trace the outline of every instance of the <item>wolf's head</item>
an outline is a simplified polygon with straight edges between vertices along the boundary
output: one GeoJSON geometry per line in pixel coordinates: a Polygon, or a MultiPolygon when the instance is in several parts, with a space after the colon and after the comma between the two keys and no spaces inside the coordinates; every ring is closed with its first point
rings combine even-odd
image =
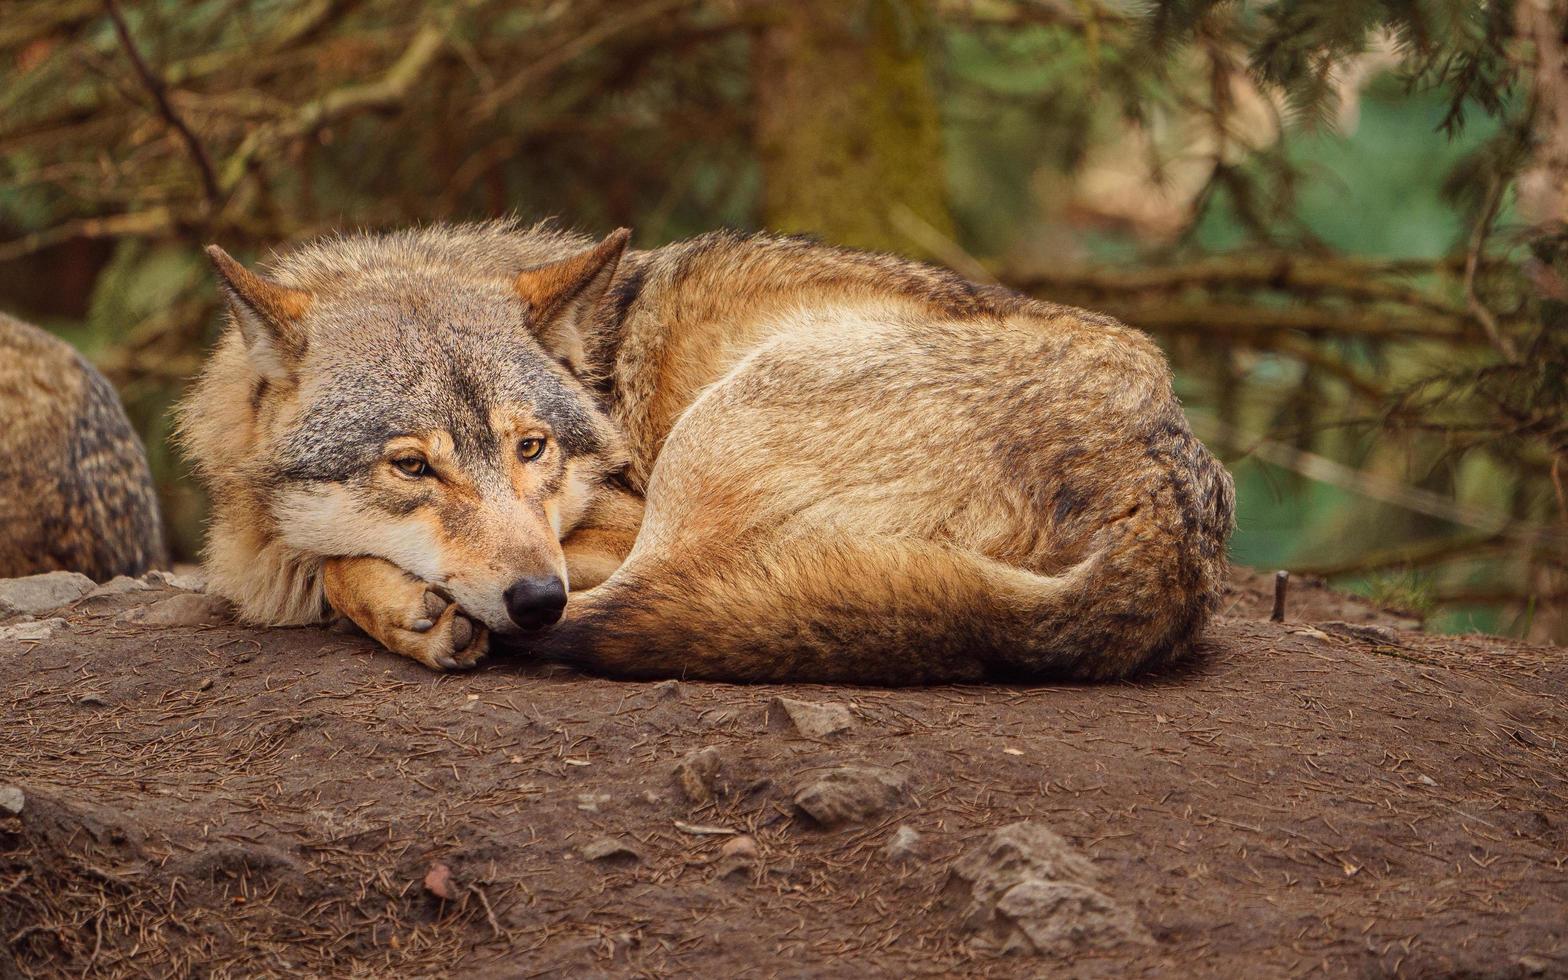
{"type": "MultiPolygon", "coordinates": [[[[434,585],[499,634],[539,628],[559,619],[569,585],[559,539],[579,521],[606,479],[625,463],[625,451],[615,427],[580,380],[585,322],[605,294],[629,239],[624,228],[595,246],[558,233],[515,233],[509,243],[493,227],[474,230],[467,254],[459,232],[440,230],[328,241],[282,260],[269,278],[249,271],[215,246],[208,250],[229,301],[234,326],[185,411],[186,436],[215,492],[214,557],[258,530],[228,527],[242,497],[276,546],[306,556],[375,555],[434,585]],[[232,426],[231,447],[221,447],[220,423],[232,426]],[[228,391],[224,406],[208,393],[217,386],[228,391]],[[197,421],[209,407],[219,415],[197,421]]],[[[267,619],[260,600],[246,610],[267,619]]]]}

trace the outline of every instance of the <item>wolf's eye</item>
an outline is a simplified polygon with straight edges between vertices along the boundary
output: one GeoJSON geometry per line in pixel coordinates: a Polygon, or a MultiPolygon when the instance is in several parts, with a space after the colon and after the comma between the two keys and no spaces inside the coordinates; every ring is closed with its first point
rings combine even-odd
{"type": "Polygon", "coordinates": [[[429,474],[430,470],[429,464],[425,459],[413,456],[395,458],[391,462],[393,467],[406,476],[413,478],[423,477],[429,474]]]}
{"type": "Polygon", "coordinates": [[[538,459],[545,449],[546,440],[541,437],[530,437],[519,440],[517,447],[517,454],[519,459],[526,462],[538,459]]]}

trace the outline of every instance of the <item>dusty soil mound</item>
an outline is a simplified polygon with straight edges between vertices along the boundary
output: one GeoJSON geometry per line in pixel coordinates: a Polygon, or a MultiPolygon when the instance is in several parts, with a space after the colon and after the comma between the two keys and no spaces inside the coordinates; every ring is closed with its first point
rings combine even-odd
{"type": "Polygon", "coordinates": [[[502,662],[470,675],[437,677],[354,638],[322,630],[161,625],[210,619],[211,610],[168,587],[86,597],[28,623],[0,619],[0,935],[0,975],[521,974],[857,975],[972,974],[1169,975],[1568,975],[1568,727],[1562,707],[1568,663],[1564,650],[1400,631],[1401,619],[1298,582],[1289,623],[1267,624],[1268,577],[1243,574],[1196,662],[1174,673],[1118,685],[907,690],[618,683],[502,662]]]}

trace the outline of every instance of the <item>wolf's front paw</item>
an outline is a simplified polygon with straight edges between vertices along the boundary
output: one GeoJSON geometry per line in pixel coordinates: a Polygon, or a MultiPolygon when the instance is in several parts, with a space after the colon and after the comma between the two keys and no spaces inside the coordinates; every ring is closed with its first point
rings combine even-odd
{"type": "Polygon", "coordinates": [[[415,660],[435,670],[471,670],[488,651],[488,631],[423,582],[380,558],[332,558],[323,565],[323,578],[327,598],[331,605],[390,650],[415,660]]]}
{"type": "Polygon", "coordinates": [[[461,611],[460,607],[427,588],[421,601],[422,615],[412,621],[399,639],[400,647],[387,646],[435,669],[456,670],[471,670],[488,651],[488,631],[461,611]]]}

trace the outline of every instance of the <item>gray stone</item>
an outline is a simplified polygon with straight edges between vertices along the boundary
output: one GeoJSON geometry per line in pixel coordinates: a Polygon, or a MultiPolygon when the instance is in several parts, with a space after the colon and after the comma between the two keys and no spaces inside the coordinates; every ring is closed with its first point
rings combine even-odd
{"type": "Polygon", "coordinates": [[[13,816],[17,816],[21,814],[25,806],[26,798],[24,792],[20,787],[9,784],[0,784],[0,811],[13,816]]]}
{"type": "Polygon", "coordinates": [[[96,587],[89,577],[73,572],[55,571],[26,577],[0,580],[0,616],[38,613],[59,608],[79,599],[96,587]]]}
{"type": "Polygon", "coordinates": [[[206,577],[200,571],[182,574],[166,570],[152,570],[142,576],[142,581],[151,587],[165,587],[188,592],[204,592],[206,587],[206,577]]]}
{"type": "Polygon", "coordinates": [[[585,860],[615,863],[635,863],[642,860],[641,850],[633,844],[621,838],[603,837],[595,840],[582,847],[580,853],[585,860]]]}
{"type": "Polygon", "coordinates": [[[905,798],[905,778],[895,771],[878,767],[844,766],[826,771],[799,788],[793,798],[795,805],[819,824],[828,827],[864,821],[883,813],[905,798]]]}
{"type": "Polygon", "coordinates": [[[149,606],[141,607],[129,611],[120,618],[127,622],[155,626],[192,626],[217,625],[229,622],[232,618],[232,612],[228,603],[219,597],[194,593],[187,593],[166,598],[149,606]]]}
{"type": "Polygon", "coordinates": [[[854,726],[854,719],[846,705],[830,702],[824,703],[808,702],[785,697],[775,697],[768,703],[766,721],[769,728],[776,730],[792,730],[805,737],[820,738],[851,730],[854,726]]]}
{"type": "Polygon", "coordinates": [[[132,592],[153,590],[155,586],[144,580],[123,575],[119,575],[89,592],[89,597],[101,597],[116,596],[132,592]]]}
{"type": "Polygon", "coordinates": [[[1095,868],[1063,839],[1041,823],[1026,820],[994,831],[957,861],[950,872],[945,892],[950,905],[957,907],[960,927],[976,934],[976,946],[985,951],[1005,954],[1019,952],[1064,956],[1086,948],[1107,948],[1127,943],[1148,944],[1153,939],[1130,911],[1101,890],[1095,868]]]}
{"type": "Polygon", "coordinates": [[[18,623],[0,629],[0,641],[38,641],[47,639],[57,631],[67,627],[66,619],[56,617],[42,620],[32,620],[18,623]]]}
{"type": "Polygon", "coordinates": [[[890,860],[898,861],[918,858],[923,847],[923,838],[921,834],[908,825],[901,825],[895,831],[883,849],[884,855],[890,860]]]}
{"type": "Polygon", "coordinates": [[[1109,948],[1127,944],[1148,944],[1152,938],[1133,913],[1096,888],[1073,882],[1053,882],[1031,879],[1019,883],[1004,893],[995,906],[996,923],[1004,924],[1005,936],[998,951],[1003,953],[1020,952],[1066,956],[1085,948],[1109,948]]]}
{"type": "Polygon", "coordinates": [[[681,759],[674,768],[675,779],[688,801],[699,805],[711,801],[719,790],[719,777],[722,767],[722,758],[717,748],[709,746],[690,753],[681,759]]]}

